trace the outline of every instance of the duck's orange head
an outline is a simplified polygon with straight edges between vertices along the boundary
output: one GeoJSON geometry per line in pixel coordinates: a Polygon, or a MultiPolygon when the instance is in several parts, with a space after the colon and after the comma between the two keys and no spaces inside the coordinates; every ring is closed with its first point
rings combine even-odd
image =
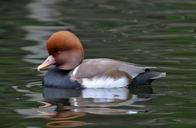
{"type": "Polygon", "coordinates": [[[81,63],[84,54],[83,47],[79,39],[76,35],[69,31],[59,31],[54,33],[53,33],[49,38],[47,42],[47,48],[49,55],[49,57],[40,65],[39,65],[37,69],[40,70],[51,65],[56,65],[58,68],[66,70],[70,70],[73,69],[81,63]]]}

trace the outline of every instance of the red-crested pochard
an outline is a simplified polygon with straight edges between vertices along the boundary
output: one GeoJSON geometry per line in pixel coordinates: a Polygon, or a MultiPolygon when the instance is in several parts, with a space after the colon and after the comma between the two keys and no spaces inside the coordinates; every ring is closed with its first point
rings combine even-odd
{"type": "Polygon", "coordinates": [[[51,71],[44,79],[44,83],[47,83],[47,86],[56,87],[73,88],[73,86],[79,86],[82,88],[114,88],[125,87],[129,85],[151,84],[152,81],[166,76],[166,73],[162,73],[155,71],[151,71],[150,67],[141,66],[130,63],[112,59],[105,58],[89,59],[84,59],[83,61],[84,55],[84,49],[79,39],[75,34],[70,31],[59,31],[52,34],[49,38],[47,42],[47,48],[49,55],[47,59],[40,65],[39,65],[37,69],[40,70],[51,65],[55,65],[57,67],[51,71]],[[75,83],[72,85],[70,84],[75,83]]]}

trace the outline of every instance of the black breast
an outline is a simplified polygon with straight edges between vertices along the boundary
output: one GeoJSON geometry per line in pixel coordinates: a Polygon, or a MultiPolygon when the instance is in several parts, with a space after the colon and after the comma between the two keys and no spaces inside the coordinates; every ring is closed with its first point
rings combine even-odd
{"type": "Polygon", "coordinates": [[[56,68],[52,68],[54,69],[49,70],[44,76],[42,80],[43,86],[45,87],[60,88],[78,89],[81,88],[81,85],[77,82],[76,81],[74,82],[70,80],[70,76],[68,75],[70,71],[69,69],[69,71],[63,70],[56,68]]]}

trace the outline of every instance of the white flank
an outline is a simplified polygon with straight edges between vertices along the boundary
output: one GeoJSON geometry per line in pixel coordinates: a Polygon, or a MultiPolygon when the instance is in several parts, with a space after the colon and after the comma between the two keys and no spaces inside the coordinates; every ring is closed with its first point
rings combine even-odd
{"type": "Polygon", "coordinates": [[[82,84],[84,88],[118,88],[127,86],[129,84],[129,80],[125,77],[123,77],[116,79],[109,77],[95,77],[91,79],[85,78],[82,79],[82,84]]]}
{"type": "Polygon", "coordinates": [[[77,66],[73,71],[72,76],[75,76],[78,70],[79,66],[77,66]]]}

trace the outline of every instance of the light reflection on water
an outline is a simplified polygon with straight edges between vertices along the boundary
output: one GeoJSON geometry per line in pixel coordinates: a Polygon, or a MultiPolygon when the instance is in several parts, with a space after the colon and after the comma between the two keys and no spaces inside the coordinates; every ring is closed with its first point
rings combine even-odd
{"type": "MultiPolygon", "coordinates": [[[[74,28],[71,26],[41,26],[37,25],[39,26],[24,26],[23,29],[27,32],[25,38],[25,40],[29,40],[37,42],[36,45],[30,46],[26,46],[21,49],[30,52],[31,54],[26,55],[24,60],[32,63],[38,64],[42,61],[39,59],[42,59],[48,55],[45,46],[46,48],[46,40],[49,35],[51,35],[52,32],[56,30],[60,30],[68,28],[74,28]]],[[[35,20],[40,21],[50,22],[55,20],[55,17],[59,15],[58,14],[57,10],[52,7],[55,7],[55,3],[57,3],[62,0],[46,0],[48,1],[42,0],[35,0],[28,4],[27,7],[30,11],[29,17],[35,20]]]]}
{"type": "Polygon", "coordinates": [[[35,19],[39,21],[53,21],[55,20],[55,16],[56,17],[59,15],[57,10],[54,8],[55,4],[59,2],[60,1],[62,0],[46,0],[48,1],[42,0],[35,0],[31,2],[27,5],[28,10],[29,8],[30,13],[28,17],[33,18],[31,19],[35,19]]]}

